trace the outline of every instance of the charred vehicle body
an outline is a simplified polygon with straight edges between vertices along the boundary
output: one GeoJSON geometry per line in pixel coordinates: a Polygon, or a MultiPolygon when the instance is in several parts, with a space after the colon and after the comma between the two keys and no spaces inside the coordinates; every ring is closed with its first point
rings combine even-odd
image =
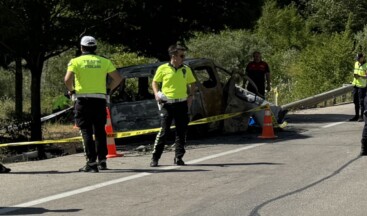
{"type": "MultiPolygon", "coordinates": [[[[243,115],[221,121],[198,125],[190,126],[189,129],[192,133],[202,134],[212,130],[221,129],[225,132],[234,132],[247,130],[249,117],[252,116],[262,125],[264,111],[252,112],[245,112],[268,102],[248,91],[236,84],[241,78],[240,74],[232,73],[218,66],[210,59],[201,58],[199,59],[188,59],[183,62],[191,68],[196,79],[196,84],[195,99],[189,111],[191,121],[207,117],[215,116],[225,113],[240,112],[244,112],[243,115]]],[[[119,68],[119,73],[126,78],[124,83],[112,94],[110,107],[112,123],[114,130],[118,132],[156,128],[160,128],[160,122],[158,106],[151,88],[151,84],[155,71],[163,62],[119,68]]],[[[271,105],[271,108],[276,117],[282,111],[280,107],[271,105]]]]}

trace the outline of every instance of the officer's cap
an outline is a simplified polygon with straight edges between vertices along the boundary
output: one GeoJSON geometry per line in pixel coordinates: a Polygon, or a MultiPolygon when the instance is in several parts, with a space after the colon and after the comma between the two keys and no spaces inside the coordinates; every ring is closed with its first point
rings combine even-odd
{"type": "Polygon", "coordinates": [[[83,46],[89,47],[96,46],[97,44],[96,39],[94,37],[90,36],[85,36],[81,39],[81,43],[79,43],[83,46]]]}

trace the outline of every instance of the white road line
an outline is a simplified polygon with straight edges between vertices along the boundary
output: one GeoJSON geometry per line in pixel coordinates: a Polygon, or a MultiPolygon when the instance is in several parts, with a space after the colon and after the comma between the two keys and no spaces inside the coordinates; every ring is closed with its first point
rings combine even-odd
{"type": "MultiPolygon", "coordinates": [[[[19,210],[22,208],[29,207],[56,200],[83,193],[98,189],[104,187],[123,182],[128,181],[147,176],[154,174],[154,173],[143,172],[143,173],[136,174],[131,176],[124,177],[117,179],[81,188],[46,197],[27,202],[10,207],[0,209],[0,214],[3,214],[14,211],[19,210]]],[[[197,159],[193,160],[187,162],[187,164],[193,164],[212,159],[239,152],[264,145],[266,143],[261,143],[259,144],[254,144],[224,152],[212,155],[197,159]]],[[[179,166],[168,166],[157,169],[164,170],[170,170],[182,168],[179,166]]]]}
{"type": "Polygon", "coordinates": [[[322,128],[327,128],[335,126],[341,124],[346,123],[346,121],[342,121],[344,122],[337,122],[326,125],[321,127],[322,128]]]}
{"type": "Polygon", "coordinates": [[[213,155],[208,156],[187,162],[189,164],[193,164],[198,163],[203,161],[212,159],[223,156],[239,152],[245,150],[246,150],[257,147],[264,145],[266,143],[262,143],[258,144],[255,144],[243,147],[228,151],[220,153],[213,155]]]}

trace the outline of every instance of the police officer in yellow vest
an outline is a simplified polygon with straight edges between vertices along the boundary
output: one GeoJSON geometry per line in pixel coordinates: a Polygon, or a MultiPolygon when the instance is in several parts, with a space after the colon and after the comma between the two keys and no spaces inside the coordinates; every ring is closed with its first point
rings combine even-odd
{"type": "Polygon", "coordinates": [[[358,121],[362,122],[363,120],[363,115],[365,108],[364,103],[364,99],[366,95],[366,83],[367,85],[366,76],[367,64],[365,64],[365,58],[364,54],[360,53],[356,55],[356,60],[354,67],[354,78],[352,84],[354,86],[353,93],[353,100],[355,107],[355,116],[352,118],[348,120],[351,121],[358,121]]]}
{"type": "Polygon", "coordinates": [[[66,74],[64,80],[70,94],[75,100],[75,106],[74,111],[76,124],[81,130],[87,161],[86,165],[78,170],[81,172],[97,172],[101,169],[107,169],[106,159],[107,153],[106,135],[105,128],[107,114],[106,111],[106,102],[107,96],[111,90],[115,89],[123,80],[110,60],[95,54],[97,43],[94,37],[88,36],[84,36],[81,40],[81,46],[82,56],[71,59],[68,65],[66,74]],[[111,76],[112,80],[107,87],[107,76],[111,76]],[[93,133],[95,137],[95,142],[93,139],[93,133]]]}
{"type": "Polygon", "coordinates": [[[162,65],[158,67],[152,82],[152,88],[155,94],[155,98],[160,105],[161,109],[161,129],[157,135],[154,145],[154,148],[150,165],[152,167],[157,167],[164,148],[169,130],[173,120],[175,121],[176,132],[175,147],[175,153],[174,164],[179,165],[186,165],[182,159],[185,153],[186,137],[186,132],[189,121],[188,110],[194,98],[195,84],[195,79],[191,70],[188,66],[183,64],[185,56],[185,48],[178,45],[173,45],[169,47],[168,51],[170,58],[170,62],[162,65]],[[190,86],[189,91],[188,90],[187,86],[190,86]],[[161,88],[159,88],[159,84],[161,84],[161,88]]]}

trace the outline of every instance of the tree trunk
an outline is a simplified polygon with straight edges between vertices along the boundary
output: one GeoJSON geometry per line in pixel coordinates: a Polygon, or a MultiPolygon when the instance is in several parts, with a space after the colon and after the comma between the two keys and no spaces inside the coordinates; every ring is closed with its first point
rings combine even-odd
{"type": "MultiPolygon", "coordinates": [[[[32,73],[31,86],[31,114],[32,118],[31,129],[31,140],[34,141],[42,141],[41,114],[41,77],[43,66],[44,61],[42,57],[41,56],[42,59],[38,58],[30,60],[33,64],[34,65],[30,65],[31,75],[32,73]]],[[[37,145],[38,154],[38,158],[41,159],[46,159],[46,155],[45,153],[44,146],[42,145],[37,145]]]]}
{"type": "Polygon", "coordinates": [[[22,58],[20,57],[16,57],[15,63],[16,62],[15,81],[15,114],[17,119],[19,119],[22,117],[23,113],[23,83],[22,64],[22,58]]]}

